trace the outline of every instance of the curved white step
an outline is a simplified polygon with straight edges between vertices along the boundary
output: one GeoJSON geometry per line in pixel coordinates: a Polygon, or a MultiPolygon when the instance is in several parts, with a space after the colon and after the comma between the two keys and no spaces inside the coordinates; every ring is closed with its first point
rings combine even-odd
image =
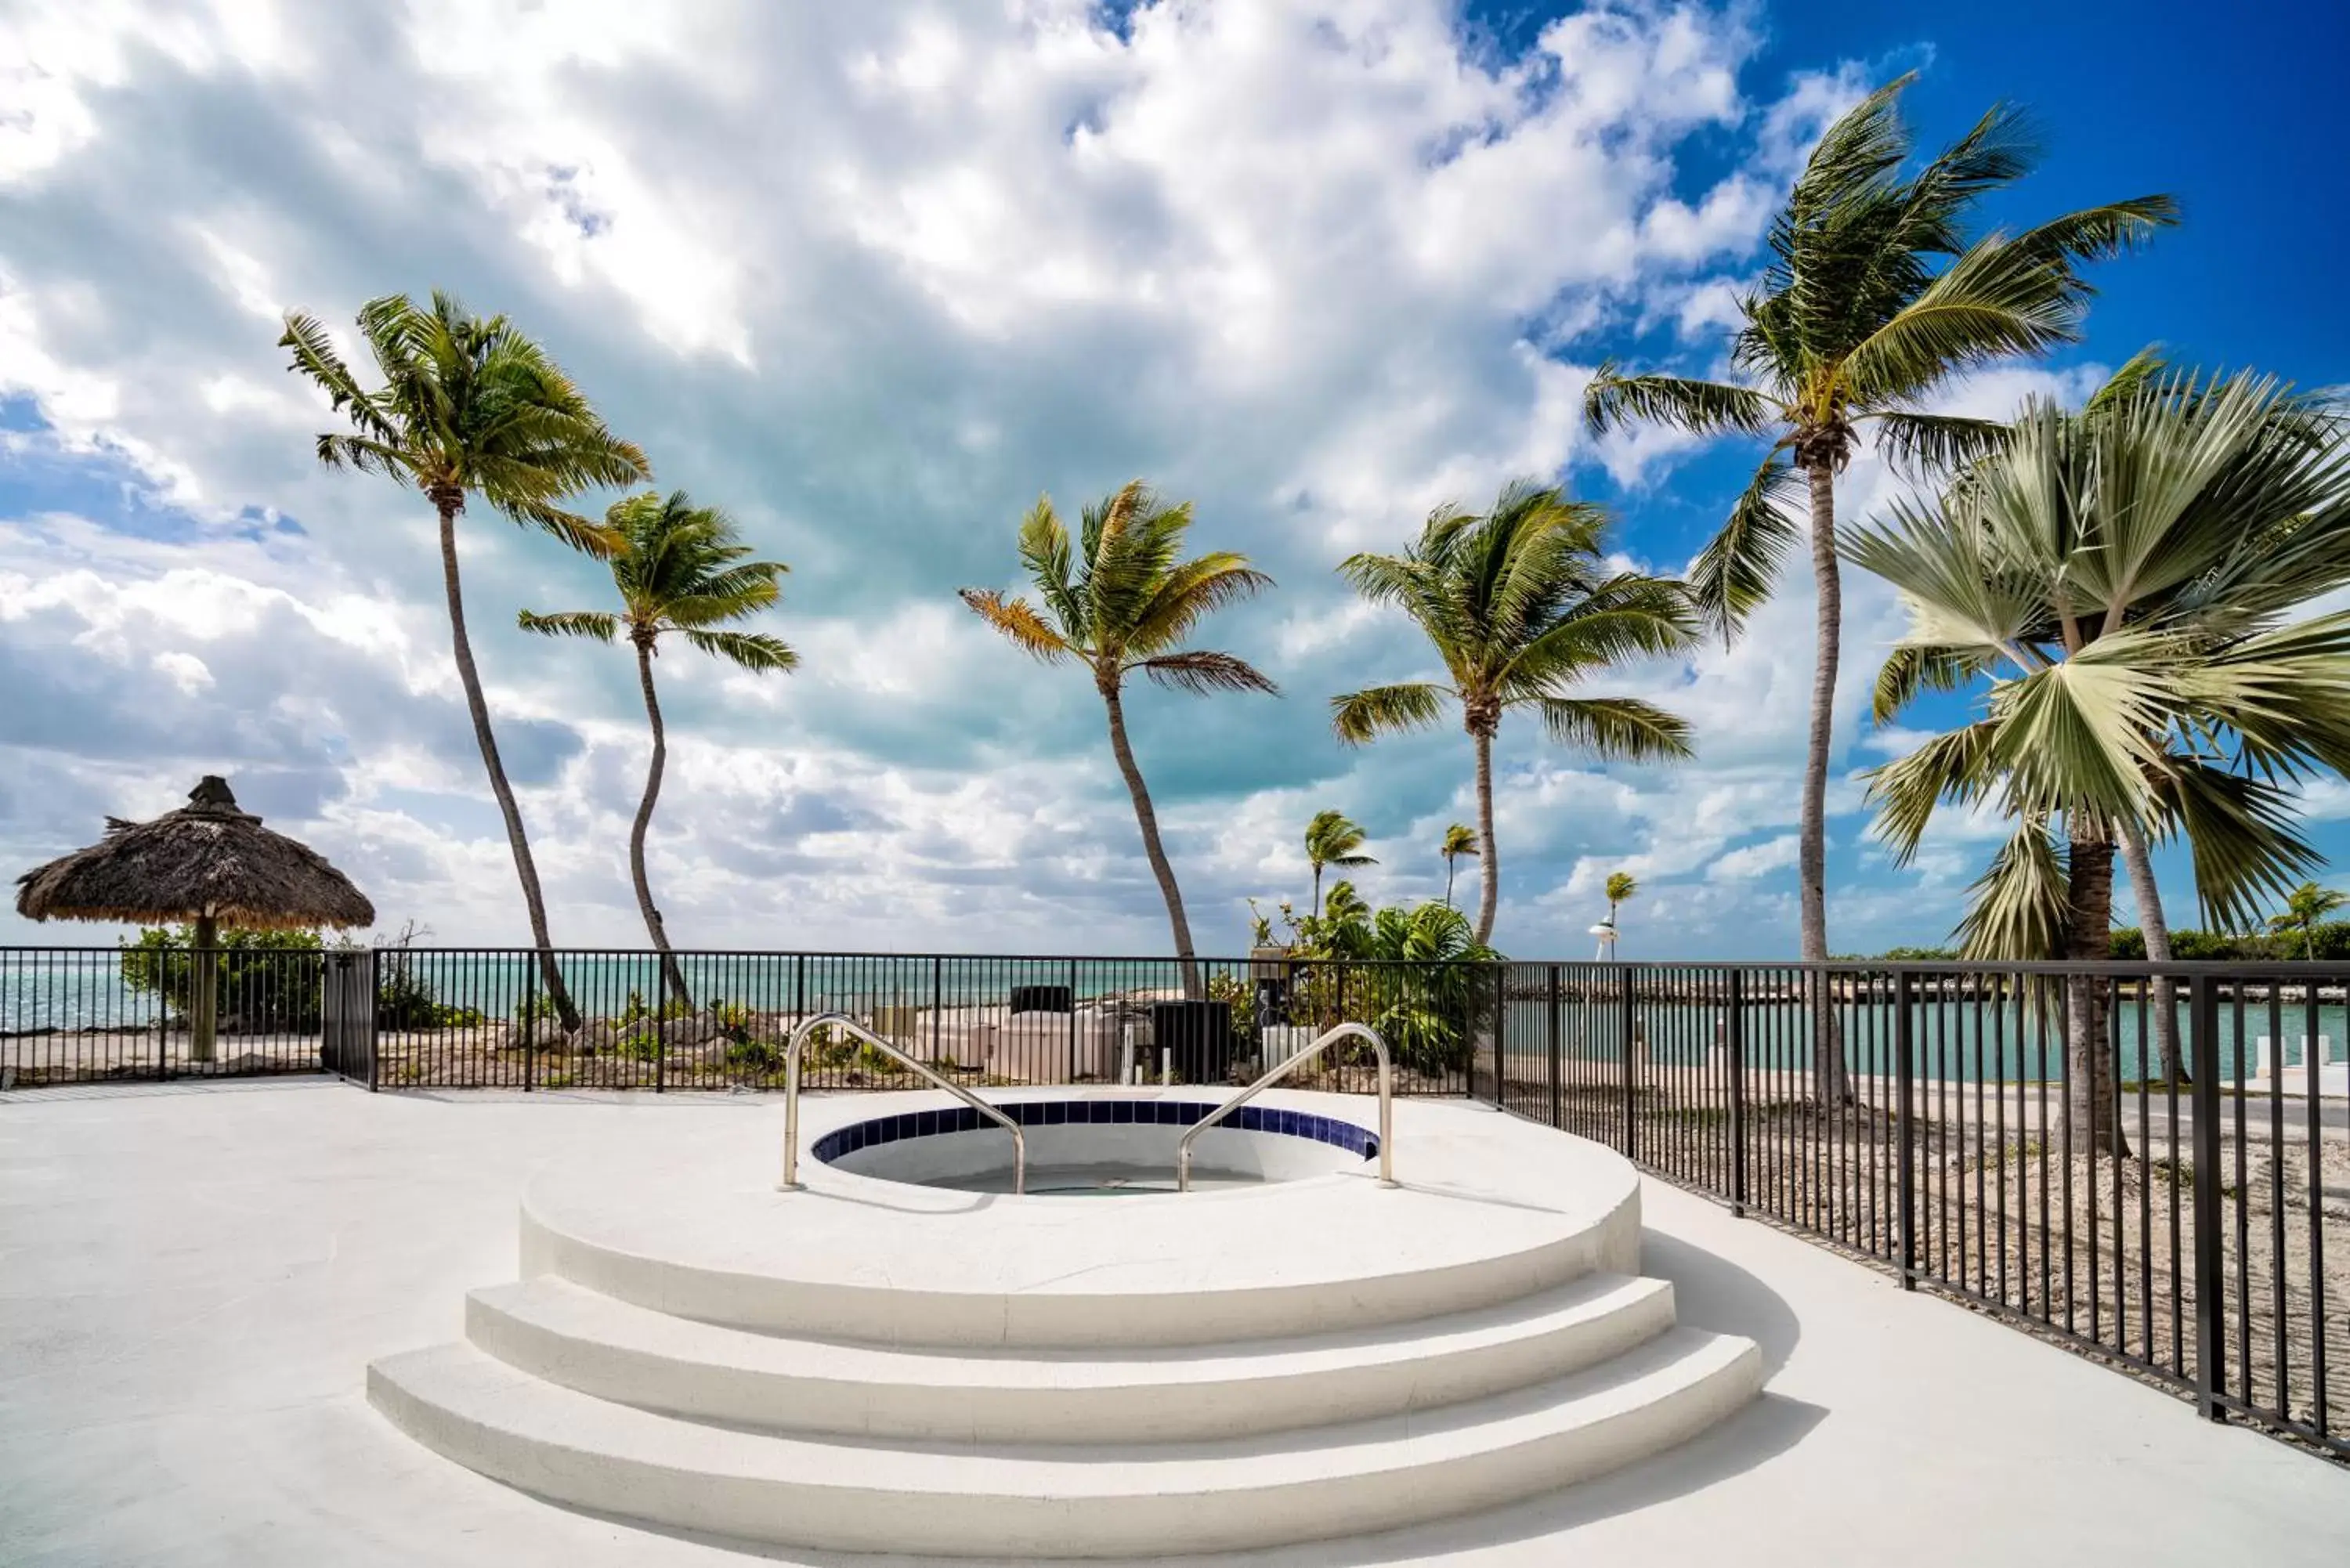
{"type": "Polygon", "coordinates": [[[680,1420],[559,1387],[461,1343],[391,1357],[369,1366],[370,1402],[415,1438],[478,1472],[548,1499],[648,1521],[757,1541],[840,1550],[1045,1557],[1149,1555],[1248,1548],[1377,1531],[1502,1504],[1612,1469],[1691,1437],[1749,1400],[1760,1386],[1760,1358],[1751,1341],[1677,1329],[1600,1366],[1534,1387],[1435,1410],[1276,1436],[1112,1449],[965,1447],[929,1449],[754,1433],[680,1420]]]}
{"type": "Polygon", "coordinates": [[[771,1429],[904,1439],[1041,1443],[1168,1441],[1309,1427],[1448,1405],[1547,1381],[1622,1354],[1673,1327],[1672,1287],[1656,1279],[1599,1274],[1491,1308],[1416,1324],[1218,1346],[1055,1355],[918,1351],[762,1335],[655,1313],[551,1276],[472,1292],[467,1303],[467,1337],[494,1356],[533,1375],[599,1397],[684,1417],[771,1429]]]}

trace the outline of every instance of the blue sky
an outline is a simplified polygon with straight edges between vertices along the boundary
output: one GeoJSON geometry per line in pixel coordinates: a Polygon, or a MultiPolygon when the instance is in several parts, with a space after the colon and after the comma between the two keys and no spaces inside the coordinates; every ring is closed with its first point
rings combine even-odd
{"type": "MultiPolygon", "coordinates": [[[[89,839],[104,816],[163,810],[205,771],[353,871],[391,929],[412,918],[446,940],[513,940],[520,914],[447,660],[428,520],[411,495],[310,462],[324,408],[282,372],[274,322],[289,306],[342,324],[369,294],[442,285],[518,317],[652,455],[661,481],[726,506],[795,573],[773,628],[801,649],[801,673],[758,683],[664,659],[674,754],[652,859],[671,932],[700,945],[1155,950],[1164,925],[1088,690],[992,643],[951,597],[959,585],[1009,586],[1014,522],[1040,490],[1070,505],[1139,473],[1199,504],[1198,544],[1250,551],[1281,587],[1211,629],[1282,680],[1281,700],[1139,696],[1135,733],[1203,946],[1241,943],[1248,898],[1305,897],[1299,830],[1315,808],[1339,805],[1371,831],[1376,898],[1440,892],[1442,826],[1471,815],[1466,742],[1452,729],[1348,753],[1326,737],[1328,693],[1426,668],[1409,628],[1351,605],[1329,569],[1348,550],[1399,545],[1427,508],[1537,472],[1618,507],[1618,548],[1659,570],[1683,567],[1752,462],[1750,450],[1585,437],[1573,416],[1583,379],[1605,356],[1707,369],[1770,206],[1824,116],[1902,69],[1921,144],[1950,138],[1999,97],[2032,108],[2046,157],[1994,222],[2159,189],[2182,198],[2187,227],[2103,269],[2085,343],[1951,390],[1953,405],[1996,414],[2030,391],[2072,397],[2143,343],[2319,384],[2350,379],[2350,341],[2334,286],[2350,219],[2307,171],[2332,140],[2345,24],[2335,7],[1656,5],[1586,11],[1400,1],[1102,13],[1075,0],[984,5],[591,7],[596,16],[452,0],[317,9],[252,2],[207,7],[19,4],[1,22],[0,394],[0,859],[25,867],[89,839]]],[[[1627,672],[1621,684],[1690,714],[1700,756],[1677,770],[1601,768],[1507,730],[1502,752],[1503,947],[1524,954],[1580,951],[1608,870],[1640,876],[1626,950],[1640,956],[1792,953],[1793,835],[1811,607],[1797,583],[1739,649],[1627,672]]],[[[621,852],[646,749],[625,659],[514,634],[513,610],[596,605],[596,569],[482,517],[464,535],[472,619],[565,942],[635,940],[621,852]]],[[[1997,826],[1953,820],[1906,869],[1873,849],[1855,774],[1904,742],[1868,732],[1859,694],[1900,619],[1889,594],[1852,585],[1832,836],[1832,940],[1843,951],[1939,940],[1997,826]]],[[[2350,850],[2350,790],[2324,780],[2307,802],[2328,855],[2350,850]]],[[[1846,513],[1863,515],[1894,482],[1866,462],[1846,477],[1846,513]]],[[[2191,919],[2192,887],[2174,856],[2162,867],[2174,919],[2191,919]]]]}

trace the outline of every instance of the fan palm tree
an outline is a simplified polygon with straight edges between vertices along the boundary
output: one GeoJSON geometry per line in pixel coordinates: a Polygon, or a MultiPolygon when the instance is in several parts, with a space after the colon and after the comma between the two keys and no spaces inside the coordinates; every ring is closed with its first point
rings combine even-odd
{"type": "Polygon", "coordinates": [[[421,492],[437,515],[442,571],[458,675],[522,887],[546,992],[566,1033],[576,1033],[581,1022],[552,952],[542,891],[522,817],[498,751],[463,615],[456,522],[474,494],[516,524],[540,529],[592,556],[608,556],[616,545],[608,532],[560,504],[583,490],[644,481],[651,472],[641,450],[612,434],[577,388],[540,348],[501,316],[473,317],[453,296],[435,290],[426,309],[400,294],[371,299],[359,311],[357,325],[382,380],[372,389],[361,385],[314,316],[288,313],[279,345],[291,352],[291,369],[318,384],[351,428],[317,436],[315,453],[325,466],[379,473],[421,492]]]}
{"type": "Polygon", "coordinates": [[[1611,931],[1619,931],[1618,909],[1620,905],[1629,900],[1638,891],[1638,881],[1628,873],[1617,872],[1609,875],[1606,881],[1604,889],[1608,904],[1607,924],[1611,931]]]}
{"type": "Polygon", "coordinates": [[[1305,833],[1305,846],[1313,875],[1313,913],[1318,918],[1322,910],[1321,876],[1326,866],[1352,868],[1377,864],[1376,858],[1359,851],[1367,837],[1361,827],[1335,809],[1326,809],[1315,815],[1305,833]]]}
{"type": "Polygon", "coordinates": [[[1567,500],[1558,489],[1521,483],[1505,487],[1491,512],[1480,516],[1452,506],[1437,510],[1403,556],[1357,554],[1340,570],[1367,599],[1399,607],[1419,626],[1445,667],[1445,679],[1367,688],[1332,699],[1334,731],[1353,745],[1436,722],[1447,696],[1458,702],[1474,750],[1482,875],[1475,941],[1489,942],[1497,911],[1499,863],[1492,805],[1492,745],[1506,710],[1534,709],[1553,739],[1613,760],[1647,761],[1690,755],[1686,722],[1644,700],[1570,695],[1581,682],[1626,659],[1679,651],[1693,640],[1696,626],[1683,584],[1634,573],[1607,573],[1601,549],[1606,514],[1596,505],[1567,500]]]}
{"type": "Polygon", "coordinates": [[[961,595],[972,610],[1023,650],[1046,663],[1076,663],[1087,668],[1106,707],[1112,752],[1129,791],[1146,853],[1166,904],[1187,998],[1204,996],[1180,889],[1163,847],[1154,808],[1127,736],[1122,694],[1127,676],[1137,671],[1162,685],[1197,694],[1222,691],[1277,692],[1274,682],[1245,660],[1226,652],[1185,649],[1180,646],[1207,614],[1271,587],[1273,580],[1235,552],[1217,551],[1182,561],[1180,552],[1192,519],[1190,503],[1168,505],[1137,480],[1083,510],[1076,547],[1047,496],[1040,499],[1020,525],[1019,556],[1042,600],[1042,607],[992,589],[965,588],[961,595]]]}
{"type": "MultiPolygon", "coordinates": [[[[1842,623],[1834,486],[1867,430],[1896,462],[1940,467],[1989,449],[2002,438],[1998,423],[1921,411],[1924,404],[1956,374],[2075,339],[2088,287],[2077,265],[2126,251],[2178,217],[2173,200],[2157,194],[2076,211],[2018,234],[1970,237],[1967,222],[1978,200],[2022,179],[2034,161],[2018,114],[1995,106],[1970,131],[1914,173],[1904,174],[1913,146],[1897,109],[1908,75],[1872,94],[1826,130],[1769,232],[1770,261],[1759,286],[1743,299],[1730,358],[1741,380],[1724,383],[1665,375],[1624,375],[1604,365],[1586,390],[1586,417],[1594,432],[1643,420],[1701,434],[1732,433],[1771,439],[1768,453],[1690,574],[1703,613],[1726,639],[1771,590],[1783,559],[1803,532],[1793,508],[1807,504],[1817,640],[1799,826],[1801,957],[1814,963],[1829,957],[1825,903],[1825,815],[1842,623]]],[[[1829,1093],[1844,1096],[1841,1054],[1819,1027],[1820,1078],[1829,1093]]],[[[1821,1023],[1832,1023],[1825,987],[1818,988],[1821,1023]]]]}
{"type": "Polygon", "coordinates": [[[1446,863],[1447,879],[1445,903],[1447,909],[1453,908],[1453,888],[1458,858],[1479,857],[1479,842],[1475,830],[1464,824],[1455,823],[1446,828],[1440,850],[1446,863]]]}
{"type": "MultiPolygon", "coordinates": [[[[1898,588],[1913,623],[1877,680],[1877,712],[1890,719],[1923,690],[1960,690],[1987,678],[1981,718],[1869,775],[1880,833],[1906,862],[1939,804],[1996,802],[2016,820],[2015,832],[1972,890],[1960,934],[1969,957],[2101,960],[2110,955],[2112,869],[2118,844],[2186,837],[2207,924],[2241,929],[2265,898],[2288,891],[2316,858],[2293,828],[2293,781],[2350,763],[2350,613],[2291,618],[2350,581],[2350,428],[2328,404],[2248,375],[2210,382],[2164,373],[2079,416],[2040,401],[2027,406],[2003,449],[1967,469],[1936,504],[1895,503],[1888,520],[1854,535],[1847,555],[1898,588]]],[[[2087,978],[2067,982],[2066,1030],[2076,1121],[2098,1145],[2119,1148],[2100,986],[2087,978]]]]}
{"type": "Polygon", "coordinates": [[[2319,923],[2350,903],[2350,895],[2339,890],[2321,888],[2314,881],[2304,881],[2287,894],[2285,910],[2268,919],[2268,929],[2280,934],[2295,930],[2302,932],[2305,959],[2314,959],[2314,930],[2319,923]]]}
{"type": "Polygon", "coordinates": [[[621,610],[518,614],[521,629],[544,635],[583,637],[609,644],[624,638],[634,650],[652,743],[647,780],[629,833],[629,867],[641,915],[661,963],[664,987],[677,1005],[691,1008],[692,1001],[650,890],[645,859],[646,839],[663,779],[667,735],[652,672],[662,636],[675,632],[694,649],[756,674],[796,668],[797,654],[772,634],[724,629],[776,604],[785,565],[752,559],[733,522],[719,509],[696,506],[681,492],[640,492],[611,505],[605,519],[619,547],[608,560],[621,610]]]}

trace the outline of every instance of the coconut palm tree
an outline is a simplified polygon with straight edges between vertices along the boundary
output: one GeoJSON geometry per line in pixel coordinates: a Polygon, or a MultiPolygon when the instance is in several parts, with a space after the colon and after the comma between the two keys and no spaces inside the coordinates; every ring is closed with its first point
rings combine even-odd
{"type": "Polygon", "coordinates": [[[1440,851],[1445,860],[1447,877],[1445,906],[1448,909],[1453,907],[1453,888],[1458,858],[1479,857],[1479,842],[1475,830],[1464,824],[1455,823],[1446,828],[1440,851]]]}
{"type": "Polygon", "coordinates": [[[1305,832],[1305,846],[1313,875],[1313,913],[1318,918],[1322,911],[1321,875],[1326,866],[1352,868],[1377,864],[1376,858],[1359,851],[1367,837],[1361,827],[1335,809],[1326,809],[1315,815],[1305,832]]]}
{"type": "MultiPolygon", "coordinates": [[[[1877,680],[1877,711],[1890,719],[1923,690],[1956,691],[1986,680],[1980,718],[1869,775],[1879,832],[1906,862],[1940,804],[1997,803],[2015,819],[2015,832],[1974,888],[1960,934],[1969,957],[2098,960],[2110,956],[2112,871],[2118,844],[2186,837],[2207,924],[2241,929],[2265,898],[2287,892],[2316,858],[2293,828],[2293,781],[2350,763],[2350,613],[2293,618],[2316,598],[2350,584],[2350,428],[2331,406],[2248,375],[2213,382],[2168,372],[2125,392],[2087,416],[2031,403],[2002,450],[1970,467],[1935,504],[1894,503],[1888,518],[1848,540],[1848,558],[1896,585],[1912,621],[1877,680]]],[[[2076,1122],[2098,1145],[2119,1148],[2101,986],[2086,977],[2067,983],[2066,1030],[2076,1122]]]]}
{"type": "MultiPolygon", "coordinates": [[[[2002,105],[1915,173],[1904,173],[1913,145],[1897,109],[1908,75],[1870,95],[1825,130],[1768,234],[1772,258],[1758,286],[1743,298],[1730,356],[1738,381],[1718,382],[1665,375],[1624,375],[1604,365],[1586,390],[1586,419],[1595,432],[1640,420],[1702,434],[1736,433],[1772,441],[1762,462],[1691,571],[1692,588],[1707,618],[1726,639],[1771,590],[1783,558],[1804,531],[1794,510],[1806,505],[1816,608],[1815,657],[1799,827],[1801,957],[1817,962],[1829,956],[1825,904],[1825,815],[1842,623],[1834,483],[1868,431],[1896,462],[1939,467],[1985,450],[2001,439],[1998,423],[1922,411],[1954,375],[2075,339],[2088,287],[2077,265],[2127,250],[2178,216],[2173,200],[2157,194],[2076,211],[2013,235],[1970,236],[1968,222],[1977,201],[2022,178],[2033,162],[2019,115],[2002,105]]],[[[1841,1053],[1820,1027],[1820,1078],[1827,1092],[1844,1096],[1841,1053]]],[[[1825,986],[1818,990],[1822,1024],[1832,1023],[1825,986]]]]}
{"type": "Polygon", "coordinates": [[[1608,904],[1607,924],[1611,931],[1620,931],[1618,914],[1619,906],[1631,898],[1638,891],[1638,881],[1628,873],[1619,871],[1609,875],[1606,881],[1604,889],[1608,904]]]}
{"type": "Polygon", "coordinates": [[[317,436],[315,453],[325,466],[379,473],[422,492],[437,515],[442,571],[459,679],[524,892],[544,985],[564,1030],[577,1032],[580,1020],[552,952],[540,884],[520,812],[499,753],[464,619],[455,524],[472,495],[515,523],[540,529],[592,556],[608,556],[616,545],[608,532],[560,504],[583,490],[644,481],[651,472],[641,450],[611,433],[582,393],[543,350],[503,317],[473,317],[452,296],[435,290],[426,309],[400,294],[371,299],[359,311],[357,325],[382,380],[373,389],[361,386],[315,317],[290,312],[278,345],[291,351],[290,369],[317,382],[351,428],[317,436]]]}
{"type": "Polygon", "coordinates": [[[693,649],[754,673],[789,671],[798,664],[795,652],[772,634],[724,629],[776,604],[785,565],[743,558],[751,555],[731,520],[717,508],[695,506],[682,490],[664,495],[650,491],[628,496],[608,508],[605,521],[619,545],[608,563],[623,607],[619,611],[519,612],[521,629],[544,635],[583,637],[608,644],[625,639],[633,649],[652,742],[647,781],[630,829],[629,863],[635,892],[651,942],[660,953],[665,989],[673,1002],[688,1009],[693,1004],[649,884],[644,846],[666,767],[666,734],[652,670],[662,636],[676,632],[693,649]]]}
{"type": "Polygon", "coordinates": [[[2286,909],[2268,919],[2268,929],[2280,934],[2294,930],[2302,932],[2305,959],[2314,960],[2314,930],[2319,923],[2350,903],[2350,895],[2339,890],[2321,888],[2314,881],[2304,881],[2285,896],[2286,909]]]}
{"type": "Polygon", "coordinates": [[[1601,547],[1606,514],[1599,506],[1567,500],[1559,489],[1520,483],[1506,487],[1485,515],[1440,507],[1403,556],[1357,554],[1339,569],[1366,598],[1401,608],[1420,627],[1444,666],[1444,679],[1368,688],[1332,699],[1334,731],[1353,744],[1436,722],[1447,696],[1458,702],[1474,750],[1482,871],[1476,942],[1489,942],[1497,909],[1499,866],[1492,803],[1492,745],[1505,711],[1534,709],[1553,739],[1609,759],[1646,762],[1690,755],[1687,722],[1644,700],[1571,695],[1583,681],[1628,659],[1669,653],[1690,646],[1697,628],[1683,584],[1634,573],[1607,573],[1601,547]]]}
{"type": "Polygon", "coordinates": [[[1137,670],[1159,684],[1196,694],[1222,691],[1276,692],[1274,681],[1234,654],[1180,647],[1207,614],[1272,586],[1272,579],[1237,553],[1218,550],[1184,561],[1179,556],[1192,518],[1191,504],[1166,504],[1139,480],[1084,509],[1075,546],[1048,497],[1042,497],[1022,522],[1019,555],[1043,606],[990,589],[965,588],[961,596],[974,611],[1020,649],[1046,663],[1078,663],[1089,671],[1106,709],[1112,751],[1131,796],[1145,851],[1164,898],[1187,997],[1204,996],[1179,887],[1166,856],[1150,797],[1128,742],[1122,702],[1125,680],[1137,670]]]}

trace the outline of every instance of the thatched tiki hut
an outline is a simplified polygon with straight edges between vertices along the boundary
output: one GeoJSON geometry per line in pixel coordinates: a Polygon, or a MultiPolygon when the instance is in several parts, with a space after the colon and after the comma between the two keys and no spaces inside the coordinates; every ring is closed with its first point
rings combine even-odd
{"type": "Polygon", "coordinates": [[[18,879],[17,911],[34,921],[61,919],[157,924],[192,919],[194,982],[190,1011],[191,1060],[212,1061],[216,1026],[220,925],[250,929],[307,929],[367,926],[376,918],[372,903],[321,856],[296,840],[262,827],[260,817],[240,810],[224,779],[207,774],[191,793],[188,805],[143,824],[109,818],[101,842],[27,872],[18,879]]]}

